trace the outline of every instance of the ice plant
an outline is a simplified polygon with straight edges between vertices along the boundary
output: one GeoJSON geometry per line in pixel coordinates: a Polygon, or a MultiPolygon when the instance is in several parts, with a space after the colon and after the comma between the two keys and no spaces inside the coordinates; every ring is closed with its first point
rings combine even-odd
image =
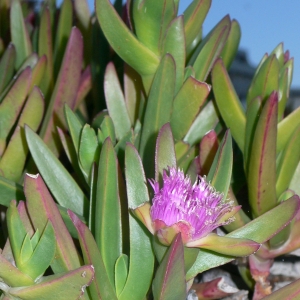
{"type": "MultiPolygon", "coordinates": [[[[187,292],[198,274],[234,260],[239,256],[249,256],[249,268],[236,262],[242,275],[248,284],[250,272],[256,284],[254,300],[258,300],[271,291],[267,276],[274,257],[290,252],[300,247],[300,198],[296,194],[300,194],[300,109],[283,118],[292,78],[293,61],[281,45],[263,58],[248,92],[246,110],[241,105],[227,73],[237,51],[240,38],[239,23],[226,16],[203,38],[202,26],[212,0],[193,0],[182,16],[177,16],[179,0],[129,0],[123,10],[123,0],[95,0],[95,14],[91,17],[87,0],[63,0],[61,7],[55,7],[56,0],[44,0],[40,10],[33,10],[26,0],[0,0],[0,249],[0,299],[36,299],[51,300],[58,295],[60,299],[106,300],[147,299],[186,299],[187,292]],[[154,190],[152,201],[149,197],[150,184],[154,190]],[[24,174],[37,169],[40,175],[24,174]],[[243,212],[238,203],[243,203],[248,209],[243,212]],[[144,227],[140,220],[152,231],[153,236],[144,227]],[[147,186],[147,178],[156,178],[147,186]]],[[[221,280],[216,279],[197,288],[199,299],[217,299],[221,280]]],[[[299,293],[299,287],[293,285],[289,288],[290,296],[299,293]]],[[[284,290],[271,299],[286,299],[284,290]]]]}
{"type": "Polygon", "coordinates": [[[177,234],[181,233],[183,243],[188,247],[209,248],[221,253],[229,253],[228,250],[217,248],[215,244],[221,239],[224,244],[243,248],[247,249],[245,253],[242,249],[239,255],[247,255],[248,251],[254,251],[259,248],[259,244],[247,239],[235,239],[217,235],[213,231],[218,227],[231,223],[234,219],[234,215],[240,208],[240,206],[233,206],[231,201],[224,201],[224,195],[215,190],[216,189],[207,182],[205,177],[198,176],[193,185],[189,176],[184,174],[183,171],[174,167],[169,167],[168,171],[164,170],[163,175],[163,184],[161,188],[158,181],[152,180],[149,181],[153,187],[154,195],[152,202],[152,206],[147,202],[133,210],[135,215],[141,220],[152,234],[156,234],[160,242],[165,245],[170,245],[177,234]]]}
{"type": "Polygon", "coordinates": [[[228,224],[234,220],[233,216],[239,207],[234,208],[231,202],[227,202],[223,201],[223,194],[218,192],[207,182],[205,177],[198,176],[196,181],[192,186],[190,176],[185,176],[182,170],[171,167],[169,170],[169,176],[164,170],[163,179],[163,187],[159,188],[159,183],[154,180],[150,181],[155,193],[150,213],[154,228],[161,240],[168,244],[170,241],[164,239],[165,227],[171,227],[176,231],[181,231],[184,243],[187,243],[192,240],[200,239],[206,236],[219,226],[228,224]]]}

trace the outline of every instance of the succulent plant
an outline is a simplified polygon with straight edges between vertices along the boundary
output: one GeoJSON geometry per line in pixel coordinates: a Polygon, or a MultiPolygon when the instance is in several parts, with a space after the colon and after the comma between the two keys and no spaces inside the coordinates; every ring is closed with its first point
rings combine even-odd
{"type": "Polygon", "coordinates": [[[35,176],[27,175],[24,187],[25,194],[27,195],[26,202],[20,201],[17,207],[15,199],[11,202],[6,214],[7,220],[8,235],[9,237],[3,250],[0,254],[1,266],[1,280],[0,287],[4,294],[1,299],[53,299],[53,297],[62,297],[68,299],[77,299],[85,293],[85,288],[90,285],[94,277],[94,267],[90,265],[81,266],[75,246],[72,239],[65,226],[56,205],[44,184],[40,176],[35,176]],[[55,274],[47,276],[42,276],[50,265],[55,274]]]}
{"type": "MultiPolygon", "coordinates": [[[[295,172],[300,158],[299,144],[300,140],[299,129],[299,121],[296,116],[298,112],[297,110],[284,118],[284,111],[291,83],[293,67],[293,59],[289,58],[289,53],[283,51],[283,45],[279,44],[270,55],[265,55],[257,69],[247,95],[247,104],[246,113],[242,110],[225,68],[220,60],[216,63],[212,72],[212,82],[216,101],[226,125],[229,126],[243,157],[245,177],[248,192],[252,218],[261,215],[296,194],[297,190],[293,190],[299,183],[299,175],[295,172]],[[233,124],[231,117],[232,111],[239,116],[233,124]],[[227,105],[224,105],[224,90],[226,90],[227,105]]],[[[249,258],[250,266],[250,271],[256,283],[254,299],[258,299],[272,292],[267,277],[274,258],[299,248],[299,241],[294,232],[297,230],[298,213],[292,223],[262,246],[258,252],[249,258]]],[[[247,223],[250,219],[240,210],[241,217],[239,223],[235,223],[229,230],[247,223]]],[[[242,271],[246,278],[247,269],[242,271]]]]}
{"type": "MultiPolygon", "coordinates": [[[[79,299],[185,299],[195,277],[200,273],[247,255],[250,266],[239,266],[240,273],[250,287],[255,287],[254,299],[260,299],[271,292],[267,277],[273,258],[299,248],[297,227],[300,206],[299,175],[300,143],[298,110],[284,118],[284,111],[292,78],[293,61],[281,44],[269,55],[265,55],[257,70],[247,96],[247,108],[245,112],[234,90],[227,72],[238,48],[240,33],[239,23],[226,16],[203,38],[201,27],[212,0],[193,0],[182,16],[177,16],[179,0],[130,0],[123,8],[121,1],[96,0],[96,16],[91,17],[86,0],[65,0],[59,9],[52,0],[45,1],[39,11],[17,1],[0,0],[0,156],[0,202],[2,206],[0,251],[0,299],[79,299]],[[244,209],[248,204],[251,209],[250,214],[244,209]]],[[[299,292],[295,283],[267,297],[271,299],[299,292]]],[[[212,292],[220,281],[203,283],[203,290],[212,292]]]]}
{"type": "Polygon", "coordinates": [[[169,177],[164,170],[163,179],[163,187],[160,189],[158,182],[154,181],[150,182],[154,190],[155,195],[152,201],[152,206],[147,202],[133,210],[134,213],[152,234],[156,234],[160,243],[167,246],[171,244],[175,236],[180,233],[184,244],[188,247],[197,247],[211,250],[220,253],[229,255],[244,256],[251,254],[259,249],[260,245],[250,240],[229,238],[216,235],[212,232],[218,227],[226,225],[234,221],[234,215],[240,207],[233,207],[231,202],[222,201],[223,195],[214,190],[214,188],[207,183],[205,178],[201,177],[197,178],[195,183],[191,185],[190,178],[181,171],[171,167],[169,170],[169,177]]]}

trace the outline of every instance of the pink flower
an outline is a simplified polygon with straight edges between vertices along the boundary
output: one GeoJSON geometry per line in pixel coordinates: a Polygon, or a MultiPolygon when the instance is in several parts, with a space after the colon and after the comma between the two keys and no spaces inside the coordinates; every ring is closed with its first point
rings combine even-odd
{"type": "Polygon", "coordinates": [[[206,181],[205,177],[198,176],[196,182],[192,185],[190,178],[181,171],[171,166],[168,171],[164,171],[162,188],[156,180],[149,180],[154,190],[154,196],[152,202],[152,207],[148,201],[133,210],[134,215],[140,219],[152,234],[156,235],[161,243],[165,245],[170,245],[177,234],[181,233],[183,243],[188,247],[197,247],[211,250],[228,255],[242,256],[249,255],[258,249],[260,245],[248,239],[241,239],[215,235],[213,232],[217,227],[228,224],[235,220],[233,216],[240,210],[240,206],[233,206],[233,202],[223,201],[224,195],[218,192],[206,181]]]}
{"type": "MultiPolygon", "coordinates": [[[[150,181],[155,193],[153,200],[150,214],[153,222],[159,224],[164,223],[164,227],[172,226],[181,222],[189,226],[189,239],[194,240],[204,237],[213,231],[217,227],[228,224],[234,220],[232,213],[234,210],[231,202],[226,202],[222,201],[223,195],[215,190],[208,182],[207,184],[205,177],[198,176],[196,182],[192,185],[189,177],[184,175],[183,171],[173,168],[169,168],[169,175],[164,170],[163,179],[163,187],[159,188],[159,183],[154,180],[150,181]],[[222,217],[226,214],[226,220],[222,217]]],[[[159,225],[155,227],[161,227],[159,225]]]]}

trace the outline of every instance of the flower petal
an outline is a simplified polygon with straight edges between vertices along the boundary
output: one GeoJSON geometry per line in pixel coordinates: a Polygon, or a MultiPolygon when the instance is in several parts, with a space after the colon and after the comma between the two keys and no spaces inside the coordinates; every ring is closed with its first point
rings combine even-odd
{"type": "Polygon", "coordinates": [[[234,220],[232,217],[240,208],[232,208],[232,202],[222,202],[223,194],[216,191],[204,177],[198,176],[193,185],[189,176],[184,174],[183,171],[174,167],[169,167],[168,170],[164,170],[163,177],[163,185],[160,189],[159,183],[153,180],[150,182],[154,190],[154,195],[150,212],[155,232],[159,229],[164,227],[164,224],[169,227],[174,226],[172,230],[168,229],[166,233],[161,229],[160,236],[164,244],[169,244],[172,239],[174,234],[180,232],[183,234],[183,243],[204,237],[218,227],[224,225],[228,224],[234,220]],[[184,221],[185,225],[181,225],[184,221]]]}
{"type": "Polygon", "coordinates": [[[194,247],[206,249],[219,253],[226,255],[233,256],[249,256],[255,252],[259,249],[261,245],[251,240],[247,239],[232,238],[225,236],[219,236],[215,234],[211,234],[203,238],[186,243],[186,247],[194,247]]]}
{"type": "Polygon", "coordinates": [[[217,224],[223,225],[227,225],[227,223],[231,223],[232,217],[240,210],[242,206],[233,206],[231,210],[227,212],[218,220],[217,224]]]}
{"type": "MultiPolygon", "coordinates": [[[[163,228],[161,228],[157,230],[157,236],[160,242],[165,245],[170,245],[172,242],[175,236],[180,232],[181,234],[182,240],[184,244],[191,240],[192,234],[192,228],[190,224],[186,222],[182,221],[180,221],[170,226],[163,228]]],[[[156,226],[154,224],[155,228],[156,230],[156,226]]],[[[153,222],[156,223],[156,222],[157,221],[153,222]]]]}
{"type": "Polygon", "coordinates": [[[150,211],[151,206],[149,202],[145,202],[145,203],[141,205],[134,209],[131,209],[132,213],[146,226],[149,231],[153,234],[155,233],[155,230],[153,226],[151,218],[150,211]]]}

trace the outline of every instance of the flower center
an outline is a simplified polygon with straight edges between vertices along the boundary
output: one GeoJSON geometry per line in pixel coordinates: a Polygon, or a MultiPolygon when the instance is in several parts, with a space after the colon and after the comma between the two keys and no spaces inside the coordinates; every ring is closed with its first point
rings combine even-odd
{"type": "Polygon", "coordinates": [[[169,168],[169,176],[165,170],[163,177],[163,185],[161,189],[156,181],[150,181],[155,193],[151,210],[151,215],[152,221],[159,220],[163,221],[167,226],[171,226],[179,222],[185,222],[191,225],[191,234],[194,239],[206,236],[209,233],[219,226],[218,220],[227,212],[232,209],[231,203],[222,203],[223,194],[219,193],[206,181],[205,177],[198,176],[196,182],[192,185],[189,177],[184,175],[183,171],[173,168],[169,168]]]}

